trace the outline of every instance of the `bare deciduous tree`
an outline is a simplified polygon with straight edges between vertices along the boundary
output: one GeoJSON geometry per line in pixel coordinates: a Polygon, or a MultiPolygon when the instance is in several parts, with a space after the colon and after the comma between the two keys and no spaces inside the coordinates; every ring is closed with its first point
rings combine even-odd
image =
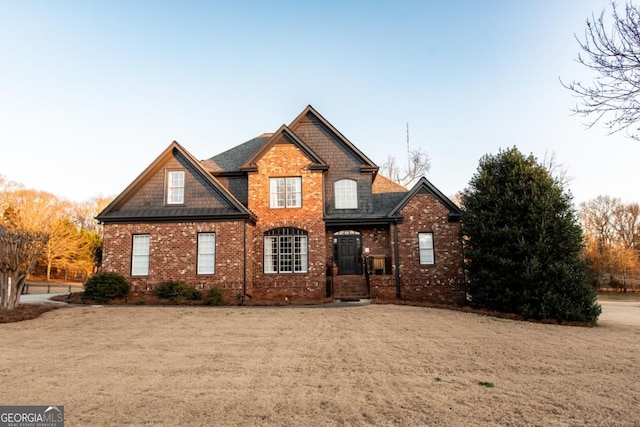
{"type": "Polygon", "coordinates": [[[587,245],[585,255],[590,262],[593,270],[599,276],[606,274],[611,280],[615,276],[621,279],[621,285],[625,290],[630,273],[640,272],[640,207],[637,203],[625,204],[618,199],[607,196],[599,196],[595,199],[581,204],[581,217],[585,231],[587,245]]]}
{"type": "Polygon", "coordinates": [[[545,151],[545,155],[542,164],[549,173],[558,183],[562,188],[566,188],[571,181],[572,177],[568,175],[568,168],[564,165],[558,162],[555,152],[551,152],[551,154],[545,151]]]}
{"type": "Polygon", "coordinates": [[[45,233],[23,230],[11,230],[4,227],[0,227],[0,308],[10,310],[15,308],[19,303],[21,294],[25,284],[27,276],[33,268],[42,249],[47,241],[48,237],[45,233]]]}
{"type": "Polygon", "coordinates": [[[80,256],[81,247],[81,236],[80,232],[69,218],[59,218],[49,228],[49,238],[41,253],[41,260],[46,266],[47,281],[51,279],[51,270],[54,266],[63,268],[68,267],[74,260],[80,256]]]}
{"type": "Polygon", "coordinates": [[[636,202],[631,204],[623,204],[617,207],[613,212],[613,227],[615,231],[617,239],[621,245],[626,248],[640,249],[640,206],[636,202]]]}
{"type": "Polygon", "coordinates": [[[613,218],[613,213],[620,205],[620,200],[616,198],[612,198],[608,196],[600,196],[590,201],[581,203],[581,208],[580,215],[586,234],[593,237],[594,240],[600,248],[604,248],[610,246],[614,243],[615,233],[612,222],[613,218]]]}
{"type": "Polygon", "coordinates": [[[95,197],[86,201],[74,204],[72,209],[73,213],[73,219],[79,229],[101,234],[101,227],[95,218],[113,199],[113,197],[95,197]]]}
{"type": "Polygon", "coordinates": [[[47,279],[51,278],[51,267],[64,270],[65,278],[70,272],[89,276],[101,263],[101,229],[94,217],[110,202],[109,198],[96,198],[80,203],[72,203],[49,193],[25,188],[21,185],[4,179],[0,175],[0,221],[12,229],[45,233],[50,237],[41,254],[39,261],[46,266],[47,279]]]}
{"type": "Polygon", "coordinates": [[[598,17],[592,15],[591,19],[587,19],[584,40],[576,37],[584,55],[578,54],[577,61],[596,73],[594,83],[588,84],[578,81],[573,81],[568,84],[560,82],[582,100],[571,111],[588,118],[587,127],[592,127],[595,123],[602,122],[609,130],[610,134],[623,131],[633,139],[640,140],[640,8],[628,1],[622,14],[618,12],[616,5],[611,2],[613,23],[609,26],[605,20],[605,10],[598,17]]]}
{"type": "Polygon", "coordinates": [[[390,179],[403,186],[408,187],[429,171],[430,167],[430,162],[426,153],[420,148],[413,150],[410,149],[409,138],[409,129],[407,123],[407,138],[406,142],[407,150],[407,167],[403,168],[397,167],[395,156],[388,155],[386,160],[381,167],[383,173],[390,179]]]}

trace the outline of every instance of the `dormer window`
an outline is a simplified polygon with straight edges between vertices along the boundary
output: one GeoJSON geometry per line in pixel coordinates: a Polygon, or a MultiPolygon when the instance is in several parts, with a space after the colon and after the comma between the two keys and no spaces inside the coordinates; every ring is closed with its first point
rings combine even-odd
{"type": "Polygon", "coordinates": [[[358,207],[357,182],[349,179],[345,179],[334,182],[335,208],[337,209],[357,209],[358,207]]]}
{"type": "Polygon", "coordinates": [[[285,178],[270,178],[270,208],[298,208],[302,206],[301,177],[287,177],[285,178]]]}
{"type": "Polygon", "coordinates": [[[185,175],[185,172],[182,170],[172,170],[167,172],[166,178],[167,183],[166,187],[167,187],[166,195],[167,195],[166,203],[169,205],[184,204],[185,175]]]}

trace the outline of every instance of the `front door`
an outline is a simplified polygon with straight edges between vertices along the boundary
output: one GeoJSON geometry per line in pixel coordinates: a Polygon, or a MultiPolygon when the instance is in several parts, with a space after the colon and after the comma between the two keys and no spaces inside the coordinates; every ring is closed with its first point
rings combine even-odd
{"type": "Polygon", "coordinates": [[[336,236],[337,240],[337,257],[338,275],[352,275],[361,274],[361,267],[360,269],[361,261],[359,260],[361,241],[359,235],[342,235],[336,236]]]}

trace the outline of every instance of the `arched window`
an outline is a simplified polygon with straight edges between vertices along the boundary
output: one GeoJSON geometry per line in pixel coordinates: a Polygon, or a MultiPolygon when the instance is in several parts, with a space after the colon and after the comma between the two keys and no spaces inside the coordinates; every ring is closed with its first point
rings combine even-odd
{"type": "Polygon", "coordinates": [[[264,235],[264,273],[307,273],[308,269],[308,243],[307,232],[303,230],[295,228],[278,228],[267,231],[264,235]]]}
{"type": "Polygon", "coordinates": [[[345,179],[334,182],[335,209],[357,209],[358,207],[357,182],[349,179],[345,179]]]}

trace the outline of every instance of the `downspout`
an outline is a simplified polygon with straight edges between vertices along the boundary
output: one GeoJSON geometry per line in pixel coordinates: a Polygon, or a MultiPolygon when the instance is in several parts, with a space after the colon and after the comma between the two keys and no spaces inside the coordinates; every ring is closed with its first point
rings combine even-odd
{"type": "Polygon", "coordinates": [[[247,294],[246,292],[247,278],[247,221],[243,221],[243,248],[244,252],[243,271],[243,283],[242,302],[247,294]]]}
{"type": "Polygon", "coordinates": [[[398,224],[397,219],[394,223],[394,231],[395,249],[394,247],[395,255],[395,270],[396,292],[396,298],[401,299],[401,286],[400,277],[399,242],[398,224]]]}

